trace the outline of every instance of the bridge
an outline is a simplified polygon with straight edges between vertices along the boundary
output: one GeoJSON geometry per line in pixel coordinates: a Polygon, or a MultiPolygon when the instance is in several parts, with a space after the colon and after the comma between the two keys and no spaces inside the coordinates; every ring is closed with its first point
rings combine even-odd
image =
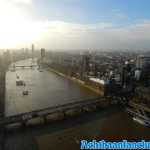
{"type": "Polygon", "coordinates": [[[19,68],[23,68],[21,69],[28,68],[39,67],[40,69],[40,65],[34,64],[30,64],[32,65],[13,65],[9,67],[9,70],[19,68]]]}
{"type": "Polygon", "coordinates": [[[10,116],[0,119],[0,126],[5,126],[17,123],[21,123],[22,125],[26,125],[26,122],[34,118],[43,118],[46,122],[46,117],[49,115],[57,113],[61,113],[65,115],[67,111],[72,110],[78,110],[85,111],[85,107],[86,108],[96,107],[102,105],[102,103],[106,103],[109,101],[106,98],[102,97],[96,97],[98,98],[93,98],[79,101],[75,102],[73,102],[61,105],[54,106],[42,109],[36,110],[29,112],[23,113],[16,115],[10,116]]]}
{"type": "Polygon", "coordinates": [[[146,121],[144,122],[150,125],[150,116],[147,114],[150,114],[150,107],[149,109],[146,105],[145,107],[144,104],[139,104],[132,101],[130,101],[127,108],[126,109],[127,112],[133,116],[140,118],[144,121],[146,121]]]}

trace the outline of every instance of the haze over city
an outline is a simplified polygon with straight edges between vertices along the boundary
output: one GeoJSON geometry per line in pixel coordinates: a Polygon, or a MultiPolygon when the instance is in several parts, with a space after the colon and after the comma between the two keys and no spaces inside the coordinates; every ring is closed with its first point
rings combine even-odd
{"type": "Polygon", "coordinates": [[[148,0],[136,1],[138,0],[115,0],[81,0],[55,0],[51,1],[47,0],[0,0],[0,23],[1,24],[0,31],[0,48],[15,48],[26,47],[30,45],[31,43],[35,43],[37,47],[44,47],[48,49],[107,49],[135,49],[145,50],[149,49],[150,33],[150,15],[148,6],[150,5],[150,1],[148,0]]]}
{"type": "Polygon", "coordinates": [[[150,43],[150,0],[0,0],[0,150],[61,150],[96,149],[150,149],[150,43]]]}

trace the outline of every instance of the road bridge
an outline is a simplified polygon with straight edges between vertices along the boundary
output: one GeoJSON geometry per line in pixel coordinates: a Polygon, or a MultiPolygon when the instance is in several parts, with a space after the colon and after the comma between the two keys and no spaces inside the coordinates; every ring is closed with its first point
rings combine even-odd
{"type": "Polygon", "coordinates": [[[61,105],[54,106],[42,109],[36,110],[29,112],[23,113],[16,115],[5,117],[1,119],[0,120],[0,126],[5,126],[16,123],[22,123],[24,125],[27,121],[32,119],[35,118],[39,118],[37,117],[44,118],[45,120],[46,116],[47,116],[51,114],[59,113],[63,113],[64,114],[69,110],[79,109],[83,110],[85,107],[89,107],[89,108],[94,106],[98,106],[102,104],[102,103],[106,103],[109,101],[106,98],[102,97],[96,97],[98,98],[93,98],[79,101],[77,102],[73,102],[61,105]]]}
{"type": "Polygon", "coordinates": [[[149,109],[146,105],[142,104],[139,104],[132,101],[131,100],[128,104],[128,108],[127,106],[126,111],[130,114],[135,117],[141,118],[146,124],[150,125],[150,115],[149,117],[150,111],[150,107],[149,109]]]}

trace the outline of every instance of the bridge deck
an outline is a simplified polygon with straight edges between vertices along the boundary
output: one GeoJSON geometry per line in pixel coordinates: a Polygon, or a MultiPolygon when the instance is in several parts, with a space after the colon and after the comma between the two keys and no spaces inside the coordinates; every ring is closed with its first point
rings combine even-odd
{"type": "Polygon", "coordinates": [[[146,106],[148,105],[140,104],[136,103],[131,101],[130,103],[129,101],[129,106],[131,106],[138,109],[144,109],[142,110],[146,111],[150,113],[150,107],[146,106]]]}
{"type": "Polygon", "coordinates": [[[74,109],[78,109],[82,108],[81,109],[86,106],[92,106],[100,104],[100,103],[105,101],[107,100],[103,97],[96,97],[98,98],[94,98],[80,101],[76,102],[69,103],[46,108],[38,110],[35,110],[30,112],[22,113],[17,115],[11,116],[6,117],[2,119],[0,119],[0,125],[4,125],[4,126],[15,123],[20,122],[25,122],[33,118],[42,117],[46,117],[47,115],[56,113],[61,112],[63,113],[68,110],[74,109]]]}
{"type": "Polygon", "coordinates": [[[10,68],[20,68],[18,67],[22,68],[25,67],[23,68],[28,67],[38,67],[40,65],[35,64],[31,65],[33,64],[29,65],[18,65],[10,66],[10,68]]]}
{"type": "Polygon", "coordinates": [[[144,120],[145,121],[150,123],[150,119],[149,118],[145,116],[140,114],[141,113],[138,113],[133,110],[129,108],[127,108],[126,111],[130,114],[136,117],[138,117],[144,120]]]}

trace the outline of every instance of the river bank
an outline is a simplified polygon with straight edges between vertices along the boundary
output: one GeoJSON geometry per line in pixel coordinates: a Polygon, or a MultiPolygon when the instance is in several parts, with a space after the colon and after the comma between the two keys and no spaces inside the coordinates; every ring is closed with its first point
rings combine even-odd
{"type": "MultiPolygon", "coordinates": [[[[5,72],[1,72],[0,75],[0,118],[2,118],[6,115],[4,113],[5,111],[5,74],[6,76],[5,72]]],[[[4,145],[4,141],[5,139],[4,136],[5,138],[4,128],[2,125],[0,128],[0,149],[3,149],[4,145]]]]}
{"type": "Polygon", "coordinates": [[[99,141],[103,139],[111,141],[119,141],[124,139],[129,140],[136,140],[138,141],[143,139],[148,140],[150,136],[149,135],[149,128],[140,125],[133,121],[132,117],[121,109],[115,106],[113,106],[106,109],[97,110],[97,111],[89,113],[84,113],[77,117],[71,117],[64,120],[51,122],[42,126],[31,127],[24,130],[19,130],[18,132],[14,131],[8,132],[6,140],[5,150],[42,150],[47,150],[51,149],[58,150],[62,149],[63,150],[74,150],[79,149],[81,139],[95,139],[99,141]]]}
{"type": "MultiPolygon", "coordinates": [[[[10,130],[6,133],[5,150],[34,150],[65,149],[75,149],[79,147],[80,139],[95,139],[99,140],[103,139],[108,140],[117,140],[128,139],[133,140],[141,138],[142,139],[149,139],[149,129],[133,121],[132,117],[117,106],[112,104],[110,107],[101,108],[89,113],[88,112],[84,112],[79,115],[71,117],[65,117],[62,121],[63,115],[61,120],[46,122],[43,127],[42,123],[37,126],[32,123],[36,122],[28,122],[29,127],[25,129],[21,128],[18,130],[10,130]]],[[[9,115],[16,114],[48,107],[62,104],[66,104],[70,102],[75,102],[75,100],[84,99],[95,96],[95,93],[85,88],[82,88],[83,84],[81,80],[79,82],[80,86],[70,80],[66,74],[55,70],[56,69],[50,71],[49,67],[46,66],[42,71],[35,69],[19,69],[14,72],[8,71],[6,78],[6,107],[6,113],[9,117],[9,115]],[[29,95],[26,97],[22,96],[22,90],[20,87],[16,87],[16,73],[28,84],[26,85],[30,91],[29,95]]],[[[18,62],[18,64],[30,64],[27,62],[18,62]]],[[[67,112],[67,114],[71,114],[73,112],[67,112]]],[[[52,116],[48,116],[48,118],[52,116]]]]}
{"type": "Polygon", "coordinates": [[[0,75],[0,117],[3,117],[4,115],[4,110],[5,106],[4,108],[5,100],[5,72],[1,72],[0,75]]]}
{"type": "Polygon", "coordinates": [[[101,96],[105,95],[104,94],[104,92],[99,90],[100,89],[97,89],[89,85],[84,81],[81,80],[74,77],[71,77],[55,69],[51,67],[49,67],[48,70],[57,74],[58,75],[68,79],[80,85],[81,86],[82,86],[89,89],[90,90],[101,96]]]}

